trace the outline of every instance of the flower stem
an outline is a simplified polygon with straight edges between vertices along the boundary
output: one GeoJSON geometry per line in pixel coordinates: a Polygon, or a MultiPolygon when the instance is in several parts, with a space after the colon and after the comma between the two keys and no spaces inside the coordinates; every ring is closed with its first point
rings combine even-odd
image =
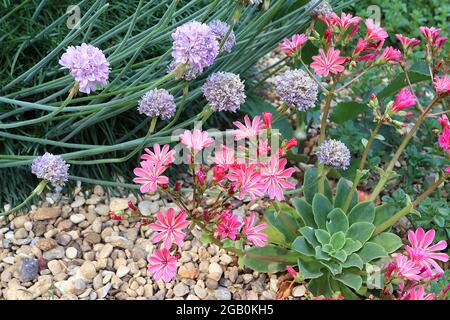
{"type": "Polygon", "coordinates": [[[42,180],[38,185],[32,192],[22,203],[10,210],[2,213],[0,213],[0,217],[7,216],[21,209],[22,208],[37,195],[39,195],[42,193],[46,186],[48,182],[44,180],[42,180]]]}

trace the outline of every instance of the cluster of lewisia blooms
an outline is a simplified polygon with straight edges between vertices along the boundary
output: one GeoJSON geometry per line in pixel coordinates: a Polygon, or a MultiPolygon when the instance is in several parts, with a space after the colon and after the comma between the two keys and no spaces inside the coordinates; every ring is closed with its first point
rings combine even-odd
{"type": "Polygon", "coordinates": [[[287,151],[296,145],[296,140],[284,141],[281,148],[271,153],[268,138],[272,133],[272,113],[263,113],[261,117],[256,115],[252,120],[246,115],[243,122],[234,122],[236,129],[231,131],[235,141],[244,140],[249,143],[236,150],[222,144],[212,159],[213,165],[209,167],[194,162],[198,155],[213,144],[214,140],[207,132],[196,129],[186,131],[180,135],[180,142],[188,152],[189,168],[194,180],[194,199],[186,202],[181,193],[181,183],[177,182],[173,188],[170,187],[168,177],[163,175],[165,171],[175,160],[175,151],[170,149],[168,145],[162,146],[155,144],[153,150],[145,149],[140,167],[133,170],[137,177],[132,181],[141,185],[140,189],[142,193],[159,190],[168,194],[182,210],[177,213],[173,208],[164,213],[160,212],[156,215],[156,222],[150,224],[150,228],[156,233],[152,238],[153,243],[163,242],[161,248],[155,250],[154,255],[149,258],[150,270],[156,280],[170,281],[176,274],[176,259],[174,245],[182,246],[186,234],[183,230],[191,223],[198,225],[218,241],[238,241],[244,246],[244,241],[255,246],[265,246],[268,236],[262,232],[268,226],[264,224],[256,224],[257,214],[250,211],[248,216],[242,216],[232,212],[231,198],[254,200],[267,194],[271,200],[284,200],[284,190],[294,189],[295,185],[288,180],[296,170],[286,167],[287,161],[283,156],[287,151]],[[215,204],[209,207],[205,199],[197,197],[205,195],[206,190],[215,190],[221,193],[215,204]],[[200,204],[203,211],[198,212],[200,204]],[[254,147],[255,152],[250,151],[254,147]]]}
{"type": "MultiPolygon", "coordinates": [[[[397,294],[401,300],[432,300],[436,297],[432,293],[425,295],[426,286],[433,280],[440,278],[444,272],[436,261],[448,262],[449,257],[446,253],[438,252],[446,249],[447,245],[446,241],[442,240],[432,246],[435,236],[435,231],[432,229],[426,232],[422,228],[418,228],[415,232],[411,230],[407,232],[410,244],[405,246],[406,254],[396,254],[393,262],[389,264],[386,274],[386,280],[387,284],[398,284],[397,294]]],[[[392,288],[388,286],[384,291],[384,295],[389,295],[392,288]]]]}

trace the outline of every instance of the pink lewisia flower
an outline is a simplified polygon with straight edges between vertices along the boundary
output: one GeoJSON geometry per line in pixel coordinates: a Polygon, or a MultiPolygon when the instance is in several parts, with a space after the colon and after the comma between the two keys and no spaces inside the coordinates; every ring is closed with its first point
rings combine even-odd
{"type": "Polygon", "coordinates": [[[326,54],[321,48],[319,51],[319,56],[314,56],[311,58],[315,61],[309,66],[314,69],[316,74],[323,76],[328,76],[330,72],[336,74],[344,71],[345,67],[342,65],[347,61],[346,57],[340,57],[340,51],[333,48],[330,48],[326,54]]]}
{"type": "Polygon", "coordinates": [[[450,173],[450,167],[447,167],[445,170],[446,173],[450,173]]]}
{"type": "Polygon", "coordinates": [[[247,138],[252,138],[258,136],[265,127],[264,123],[261,120],[259,116],[255,116],[251,122],[250,119],[247,114],[246,116],[245,114],[244,121],[245,125],[238,121],[233,122],[233,123],[238,129],[231,131],[234,136],[236,141],[247,138]]]}
{"type": "Polygon", "coordinates": [[[422,268],[414,263],[414,262],[410,260],[405,256],[401,254],[400,254],[395,257],[394,265],[394,269],[393,270],[397,276],[405,279],[410,280],[421,281],[422,277],[420,274],[422,268]]]}
{"type": "Polygon", "coordinates": [[[159,144],[154,144],[153,147],[153,153],[150,149],[146,148],[145,147],[145,152],[148,154],[143,154],[141,157],[142,160],[147,160],[154,163],[159,163],[164,166],[170,166],[175,160],[175,150],[170,150],[169,152],[169,145],[165,144],[161,150],[161,148],[159,144]]]}
{"type": "Polygon", "coordinates": [[[388,37],[388,33],[378,24],[375,23],[373,19],[366,19],[365,23],[367,30],[366,39],[368,40],[383,41],[388,37]]]}
{"type": "Polygon", "coordinates": [[[235,154],[234,150],[224,145],[221,145],[221,149],[220,151],[215,153],[215,157],[214,155],[213,161],[216,165],[220,166],[224,169],[226,169],[231,165],[235,163],[235,154]]]}
{"type": "Polygon", "coordinates": [[[161,185],[168,185],[169,181],[168,177],[161,175],[166,169],[167,167],[163,166],[159,163],[155,163],[148,161],[141,161],[141,167],[133,169],[134,174],[138,177],[133,179],[133,182],[143,185],[140,188],[141,193],[146,193],[150,191],[155,192],[157,189],[158,184],[161,185]]]}
{"type": "Polygon", "coordinates": [[[268,235],[261,232],[263,230],[267,228],[267,224],[264,224],[264,223],[254,226],[256,216],[254,212],[250,212],[250,217],[244,217],[244,226],[242,230],[243,234],[244,233],[248,240],[252,242],[255,246],[260,247],[264,246],[267,243],[268,235]]]}
{"type": "Polygon", "coordinates": [[[450,94],[450,77],[446,76],[448,75],[444,75],[441,77],[436,76],[435,75],[433,84],[437,93],[446,95],[450,94]]]}
{"type": "Polygon", "coordinates": [[[294,168],[284,169],[288,161],[284,158],[279,158],[277,154],[273,154],[268,160],[267,164],[261,164],[261,173],[262,181],[265,185],[265,190],[268,194],[270,199],[276,199],[280,201],[284,199],[283,190],[286,189],[294,189],[296,185],[286,180],[291,177],[295,170],[294,168]]]}
{"type": "Polygon", "coordinates": [[[357,44],[353,53],[355,55],[359,54],[366,49],[367,45],[368,45],[368,41],[360,38],[357,43],[357,44]]]}
{"type": "Polygon", "coordinates": [[[445,129],[446,127],[450,127],[450,122],[447,116],[448,115],[443,114],[438,120],[442,127],[442,129],[445,129]]]}
{"type": "Polygon", "coordinates": [[[211,145],[214,141],[215,140],[211,138],[206,131],[200,131],[199,129],[195,129],[192,131],[187,130],[182,134],[180,136],[180,141],[190,149],[194,152],[197,152],[211,145]]]}
{"type": "Polygon", "coordinates": [[[232,181],[232,185],[236,191],[239,191],[238,198],[242,200],[247,193],[253,201],[256,197],[262,197],[264,194],[265,185],[262,181],[262,178],[259,172],[255,169],[255,165],[252,164],[248,166],[244,164],[236,164],[229,167],[229,172],[226,177],[231,181],[232,181]]]}
{"type": "Polygon", "coordinates": [[[396,63],[400,60],[402,59],[402,55],[400,51],[391,47],[386,47],[382,54],[381,53],[380,59],[381,59],[385,62],[391,62],[396,63]]]}
{"type": "Polygon", "coordinates": [[[431,272],[432,266],[439,273],[443,273],[442,269],[435,260],[446,262],[449,260],[449,256],[445,253],[441,253],[435,252],[443,250],[447,247],[446,241],[442,240],[436,244],[430,247],[435,237],[435,233],[434,228],[426,232],[420,227],[414,232],[411,230],[408,231],[408,239],[411,245],[412,246],[406,246],[405,248],[412,262],[413,262],[431,272]]]}
{"type": "Polygon", "coordinates": [[[408,108],[415,105],[417,102],[416,98],[414,96],[407,88],[403,88],[396,96],[396,98],[391,110],[396,113],[400,111],[408,108]]]}
{"type": "Polygon", "coordinates": [[[434,294],[432,293],[425,295],[425,290],[423,286],[415,286],[417,287],[413,287],[406,292],[405,293],[400,299],[401,300],[433,300],[434,298],[434,294]]]}
{"type": "Polygon", "coordinates": [[[341,32],[345,32],[350,26],[355,26],[359,24],[362,19],[362,18],[357,16],[353,17],[351,14],[347,14],[343,12],[341,13],[341,17],[339,17],[336,13],[332,12],[331,14],[327,16],[322,19],[328,26],[330,26],[338,28],[341,32]]]}
{"type": "Polygon", "coordinates": [[[308,41],[308,37],[304,34],[294,34],[291,39],[287,39],[287,38],[283,39],[281,43],[279,44],[280,48],[286,55],[291,56],[295,53],[300,49],[302,45],[308,41]]]}
{"type": "Polygon", "coordinates": [[[445,127],[442,132],[438,137],[438,142],[441,147],[446,151],[450,151],[450,127],[445,127]]]}
{"type": "Polygon", "coordinates": [[[422,26],[422,27],[419,28],[422,33],[427,40],[428,41],[433,44],[435,44],[435,43],[438,38],[441,31],[441,29],[439,28],[422,26]]]}
{"type": "Polygon", "coordinates": [[[164,240],[163,245],[164,248],[169,249],[171,248],[173,242],[175,242],[178,246],[182,246],[186,235],[182,230],[187,227],[189,223],[186,219],[186,214],[183,210],[177,215],[173,208],[169,208],[165,215],[161,212],[157,212],[157,222],[149,225],[151,229],[158,233],[151,238],[153,243],[157,243],[164,240]]]}
{"type": "Polygon", "coordinates": [[[222,214],[220,218],[216,229],[215,230],[220,238],[225,239],[225,238],[229,238],[232,240],[236,240],[236,237],[239,230],[242,224],[239,220],[238,216],[230,213],[225,213],[227,214],[222,214]]]}
{"type": "Polygon", "coordinates": [[[153,278],[157,281],[162,278],[165,283],[171,281],[176,274],[176,267],[177,257],[171,256],[169,250],[165,248],[161,249],[156,249],[153,256],[147,259],[151,264],[148,270],[153,273],[153,278]]]}
{"type": "Polygon", "coordinates": [[[409,49],[413,49],[415,47],[420,44],[421,41],[415,38],[409,38],[404,36],[400,34],[396,34],[397,39],[401,42],[402,45],[405,50],[409,49]]]}

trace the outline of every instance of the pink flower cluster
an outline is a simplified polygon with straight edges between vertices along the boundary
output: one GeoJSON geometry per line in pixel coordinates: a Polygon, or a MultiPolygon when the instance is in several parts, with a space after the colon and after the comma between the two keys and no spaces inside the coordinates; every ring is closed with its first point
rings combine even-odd
{"type": "Polygon", "coordinates": [[[406,109],[410,107],[415,105],[417,102],[417,100],[413,94],[407,88],[403,88],[396,96],[393,106],[391,107],[391,111],[395,113],[406,109]]]}
{"type": "Polygon", "coordinates": [[[430,300],[434,298],[434,295],[430,295],[424,296],[424,288],[421,282],[427,282],[441,277],[444,271],[436,261],[448,262],[449,256],[445,253],[438,252],[444,250],[447,246],[446,241],[442,240],[432,246],[435,235],[435,231],[432,229],[426,232],[422,228],[418,228],[415,232],[408,230],[408,239],[410,244],[405,246],[406,255],[398,254],[393,262],[388,266],[388,270],[386,274],[387,278],[399,278],[404,281],[399,285],[399,291],[400,299],[409,300],[414,300],[421,299],[430,300]]]}
{"type": "Polygon", "coordinates": [[[442,127],[442,131],[440,135],[438,137],[438,142],[441,148],[445,151],[450,152],[450,123],[448,118],[444,113],[439,119],[439,121],[442,127]]]}

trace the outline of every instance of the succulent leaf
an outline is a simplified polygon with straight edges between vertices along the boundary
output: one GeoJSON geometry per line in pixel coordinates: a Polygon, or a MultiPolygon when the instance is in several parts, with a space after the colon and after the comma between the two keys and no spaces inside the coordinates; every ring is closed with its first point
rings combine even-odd
{"type": "Polygon", "coordinates": [[[339,208],[335,208],[329,213],[327,218],[328,220],[326,223],[326,227],[329,233],[332,234],[336,233],[340,231],[346,233],[349,227],[349,221],[347,217],[343,211],[339,208]]]}
{"type": "Polygon", "coordinates": [[[319,228],[324,229],[326,228],[326,223],[328,214],[333,210],[333,207],[330,201],[323,195],[319,193],[317,194],[316,194],[313,200],[312,206],[314,215],[314,219],[316,223],[319,228]]]}
{"type": "Polygon", "coordinates": [[[358,222],[366,222],[373,223],[375,216],[375,207],[372,201],[365,201],[367,202],[362,202],[358,204],[352,209],[348,215],[348,219],[350,224],[352,224],[358,222]]]}
{"type": "Polygon", "coordinates": [[[352,224],[349,228],[346,236],[354,240],[357,240],[364,244],[364,243],[368,241],[372,235],[375,228],[376,227],[372,224],[367,222],[359,222],[352,224]]]}

